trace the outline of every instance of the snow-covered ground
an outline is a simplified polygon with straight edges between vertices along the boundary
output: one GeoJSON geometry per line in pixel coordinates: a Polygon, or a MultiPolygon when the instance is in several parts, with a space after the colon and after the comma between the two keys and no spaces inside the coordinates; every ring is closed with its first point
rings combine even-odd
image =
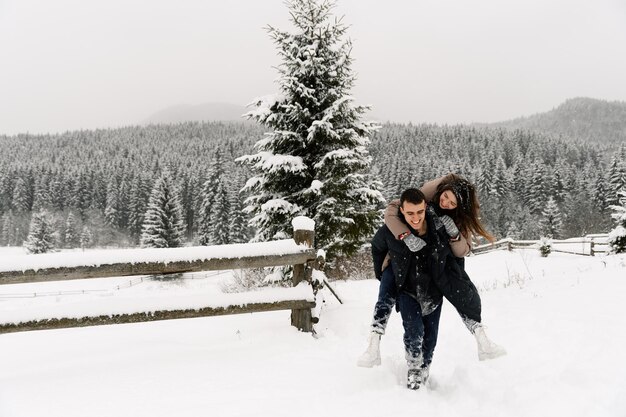
{"type": "MultiPolygon", "coordinates": [[[[341,415],[372,416],[417,415],[430,416],[625,416],[626,408],[626,256],[590,257],[555,253],[541,259],[535,249],[510,252],[500,251],[467,258],[467,271],[482,292],[484,321],[492,338],[507,348],[508,356],[479,363],[474,342],[450,304],[445,305],[429,386],[415,393],[404,388],[406,368],[402,348],[402,328],[399,315],[394,313],[382,344],[382,365],[372,369],[356,368],[355,361],[364,349],[377,289],[376,280],[336,282],[335,287],[345,301],[342,306],[327,292],[317,338],[290,327],[288,311],[134,324],[7,334],[0,335],[0,417],[73,416],[293,416],[341,415]]],[[[85,312],[108,305],[142,308],[142,299],[164,299],[190,296],[225,297],[219,290],[229,274],[213,274],[172,281],[146,281],[123,289],[129,278],[37,284],[36,290],[48,295],[31,298],[16,296],[35,289],[27,286],[0,286],[0,315],[18,317],[26,311],[70,304],[85,312]],[[102,290],[76,295],[67,294],[71,289],[102,290]]]]}

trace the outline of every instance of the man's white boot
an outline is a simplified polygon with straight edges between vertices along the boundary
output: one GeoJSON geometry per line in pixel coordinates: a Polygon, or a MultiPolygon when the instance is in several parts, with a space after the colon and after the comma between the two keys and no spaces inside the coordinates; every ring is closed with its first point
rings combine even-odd
{"type": "Polygon", "coordinates": [[[483,361],[484,360],[493,359],[502,356],[506,354],[506,350],[502,347],[496,344],[489,339],[486,334],[484,326],[480,325],[475,328],[474,333],[477,343],[479,360],[483,361]]]}
{"type": "Polygon", "coordinates": [[[357,366],[362,367],[366,367],[370,368],[381,364],[380,349],[380,341],[381,335],[375,332],[371,332],[369,338],[368,346],[366,350],[359,358],[357,362],[357,366]]]}

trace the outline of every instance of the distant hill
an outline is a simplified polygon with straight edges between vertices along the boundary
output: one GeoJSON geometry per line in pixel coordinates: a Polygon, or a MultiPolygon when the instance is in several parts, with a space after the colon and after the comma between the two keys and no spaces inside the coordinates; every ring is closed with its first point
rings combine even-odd
{"type": "Polygon", "coordinates": [[[173,106],[160,111],[152,115],[143,122],[146,124],[167,124],[194,121],[245,121],[241,116],[248,110],[243,106],[226,103],[205,103],[197,105],[183,105],[173,106]]]}
{"type": "MultiPolygon", "coordinates": [[[[251,123],[257,123],[243,118],[242,115],[253,109],[243,106],[226,103],[205,103],[198,105],[179,105],[170,107],[155,113],[145,120],[142,124],[173,124],[186,122],[221,121],[233,121],[251,123]]],[[[364,115],[367,120],[373,120],[383,122],[390,119],[368,112],[364,115]]]]}
{"type": "Polygon", "coordinates": [[[511,129],[522,129],[564,136],[580,140],[584,142],[602,143],[611,145],[626,142],[626,102],[616,101],[608,101],[582,97],[569,99],[559,106],[550,111],[502,122],[490,124],[489,126],[496,126],[511,129]]]}

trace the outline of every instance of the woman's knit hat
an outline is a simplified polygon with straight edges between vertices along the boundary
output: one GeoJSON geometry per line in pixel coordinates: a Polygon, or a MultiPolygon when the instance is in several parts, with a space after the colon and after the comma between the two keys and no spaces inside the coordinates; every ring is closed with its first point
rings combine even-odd
{"type": "Polygon", "coordinates": [[[462,208],[464,212],[469,213],[472,204],[470,190],[472,186],[467,180],[463,179],[459,179],[450,184],[450,187],[455,196],[457,200],[457,204],[462,208]]]}

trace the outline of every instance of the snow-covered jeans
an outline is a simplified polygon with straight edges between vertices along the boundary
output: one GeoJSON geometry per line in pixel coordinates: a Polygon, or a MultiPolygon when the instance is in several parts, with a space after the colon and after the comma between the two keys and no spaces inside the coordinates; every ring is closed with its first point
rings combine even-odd
{"type": "Polygon", "coordinates": [[[442,303],[431,313],[422,317],[420,305],[417,300],[405,292],[401,292],[397,297],[397,301],[402,318],[404,329],[404,341],[406,358],[409,369],[427,368],[432,361],[435,347],[437,342],[439,322],[441,313],[442,303]]]}
{"type": "Polygon", "coordinates": [[[378,299],[375,305],[374,314],[372,324],[372,331],[381,335],[385,333],[388,320],[396,303],[397,293],[395,278],[392,268],[389,265],[383,272],[380,281],[378,299]]]}

